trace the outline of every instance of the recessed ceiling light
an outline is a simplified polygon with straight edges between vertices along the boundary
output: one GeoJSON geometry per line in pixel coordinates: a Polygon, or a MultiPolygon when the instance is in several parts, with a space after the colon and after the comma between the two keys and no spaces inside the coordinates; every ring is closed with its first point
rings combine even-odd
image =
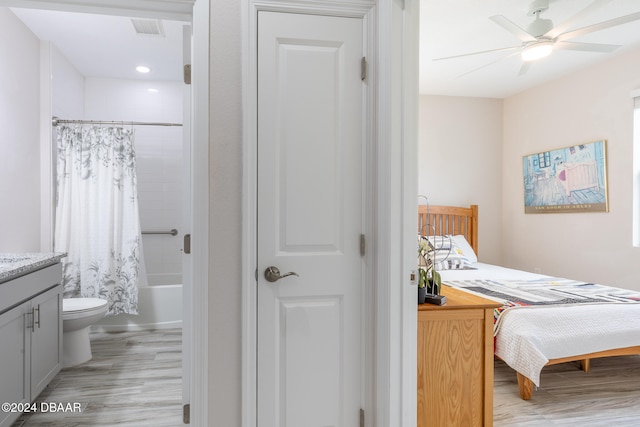
{"type": "Polygon", "coordinates": [[[137,66],[136,69],[139,73],[148,73],[152,70],[149,67],[145,66],[137,66]]]}

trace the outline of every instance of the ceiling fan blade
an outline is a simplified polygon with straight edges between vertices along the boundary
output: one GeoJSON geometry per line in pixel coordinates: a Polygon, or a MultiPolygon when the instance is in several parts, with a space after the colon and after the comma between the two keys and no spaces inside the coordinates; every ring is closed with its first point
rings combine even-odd
{"type": "Polygon", "coordinates": [[[520,54],[520,51],[517,51],[510,54],[490,62],[483,65],[475,68],[462,74],[457,76],[456,78],[460,78],[467,75],[479,70],[487,67],[496,63],[507,59],[516,55],[520,54]]]}
{"type": "Polygon", "coordinates": [[[563,41],[555,43],[554,48],[565,50],[569,50],[582,51],[597,52],[608,53],[612,52],[622,46],[618,45],[607,44],[587,43],[582,43],[566,41],[563,41]]]}
{"type": "Polygon", "coordinates": [[[585,17],[589,15],[601,7],[612,1],[613,0],[596,0],[588,6],[584,8],[568,19],[556,26],[545,34],[542,37],[555,38],[562,34],[569,29],[579,22],[585,17]]]}
{"type": "Polygon", "coordinates": [[[630,22],[640,19],[640,12],[636,12],[628,15],[591,25],[578,29],[561,34],[557,38],[558,41],[562,41],[567,40],[587,34],[630,22]]]}
{"type": "Polygon", "coordinates": [[[525,75],[529,69],[532,63],[532,61],[523,61],[522,65],[518,74],[519,77],[525,75]]]}
{"type": "Polygon", "coordinates": [[[522,47],[520,46],[514,46],[510,47],[500,48],[494,49],[474,52],[451,56],[445,57],[435,58],[431,61],[435,61],[451,59],[465,57],[482,54],[494,52],[506,51],[515,49],[519,49],[522,47]]]}
{"type": "Polygon", "coordinates": [[[508,31],[513,34],[519,39],[524,42],[529,42],[536,41],[536,38],[525,30],[504,16],[502,15],[495,15],[490,17],[490,19],[508,31]]]}

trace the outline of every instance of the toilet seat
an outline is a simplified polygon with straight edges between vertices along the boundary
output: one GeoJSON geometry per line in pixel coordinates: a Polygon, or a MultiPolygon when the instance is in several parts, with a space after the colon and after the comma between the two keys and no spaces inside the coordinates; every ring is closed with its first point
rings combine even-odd
{"type": "Polygon", "coordinates": [[[65,298],[63,301],[63,319],[72,319],[80,317],[84,317],[93,312],[98,312],[106,310],[107,302],[108,301],[97,298],[65,298]]]}

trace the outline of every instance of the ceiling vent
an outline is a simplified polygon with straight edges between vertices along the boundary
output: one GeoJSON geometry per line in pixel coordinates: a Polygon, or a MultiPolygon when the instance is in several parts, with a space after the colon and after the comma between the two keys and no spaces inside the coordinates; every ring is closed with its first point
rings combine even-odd
{"type": "Polygon", "coordinates": [[[137,34],[140,35],[153,36],[157,36],[164,37],[164,31],[163,27],[162,22],[158,20],[140,19],[132,18],[131,20],[137,34]]]}

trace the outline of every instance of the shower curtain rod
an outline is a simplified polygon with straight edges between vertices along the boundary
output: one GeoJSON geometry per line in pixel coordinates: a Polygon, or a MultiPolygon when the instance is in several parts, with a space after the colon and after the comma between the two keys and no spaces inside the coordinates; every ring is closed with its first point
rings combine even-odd
{"type": "Polygon", "coordinates": [[[114,124],[136,126],[184,126],[180,123],[172,123],[150,122],[121,121],[110,121],[88,120],[68,120],[60,119],[57,117],[52,117],[52,125],[55,127],[61,124],[69,123],[86,124],[114,124]]]}

